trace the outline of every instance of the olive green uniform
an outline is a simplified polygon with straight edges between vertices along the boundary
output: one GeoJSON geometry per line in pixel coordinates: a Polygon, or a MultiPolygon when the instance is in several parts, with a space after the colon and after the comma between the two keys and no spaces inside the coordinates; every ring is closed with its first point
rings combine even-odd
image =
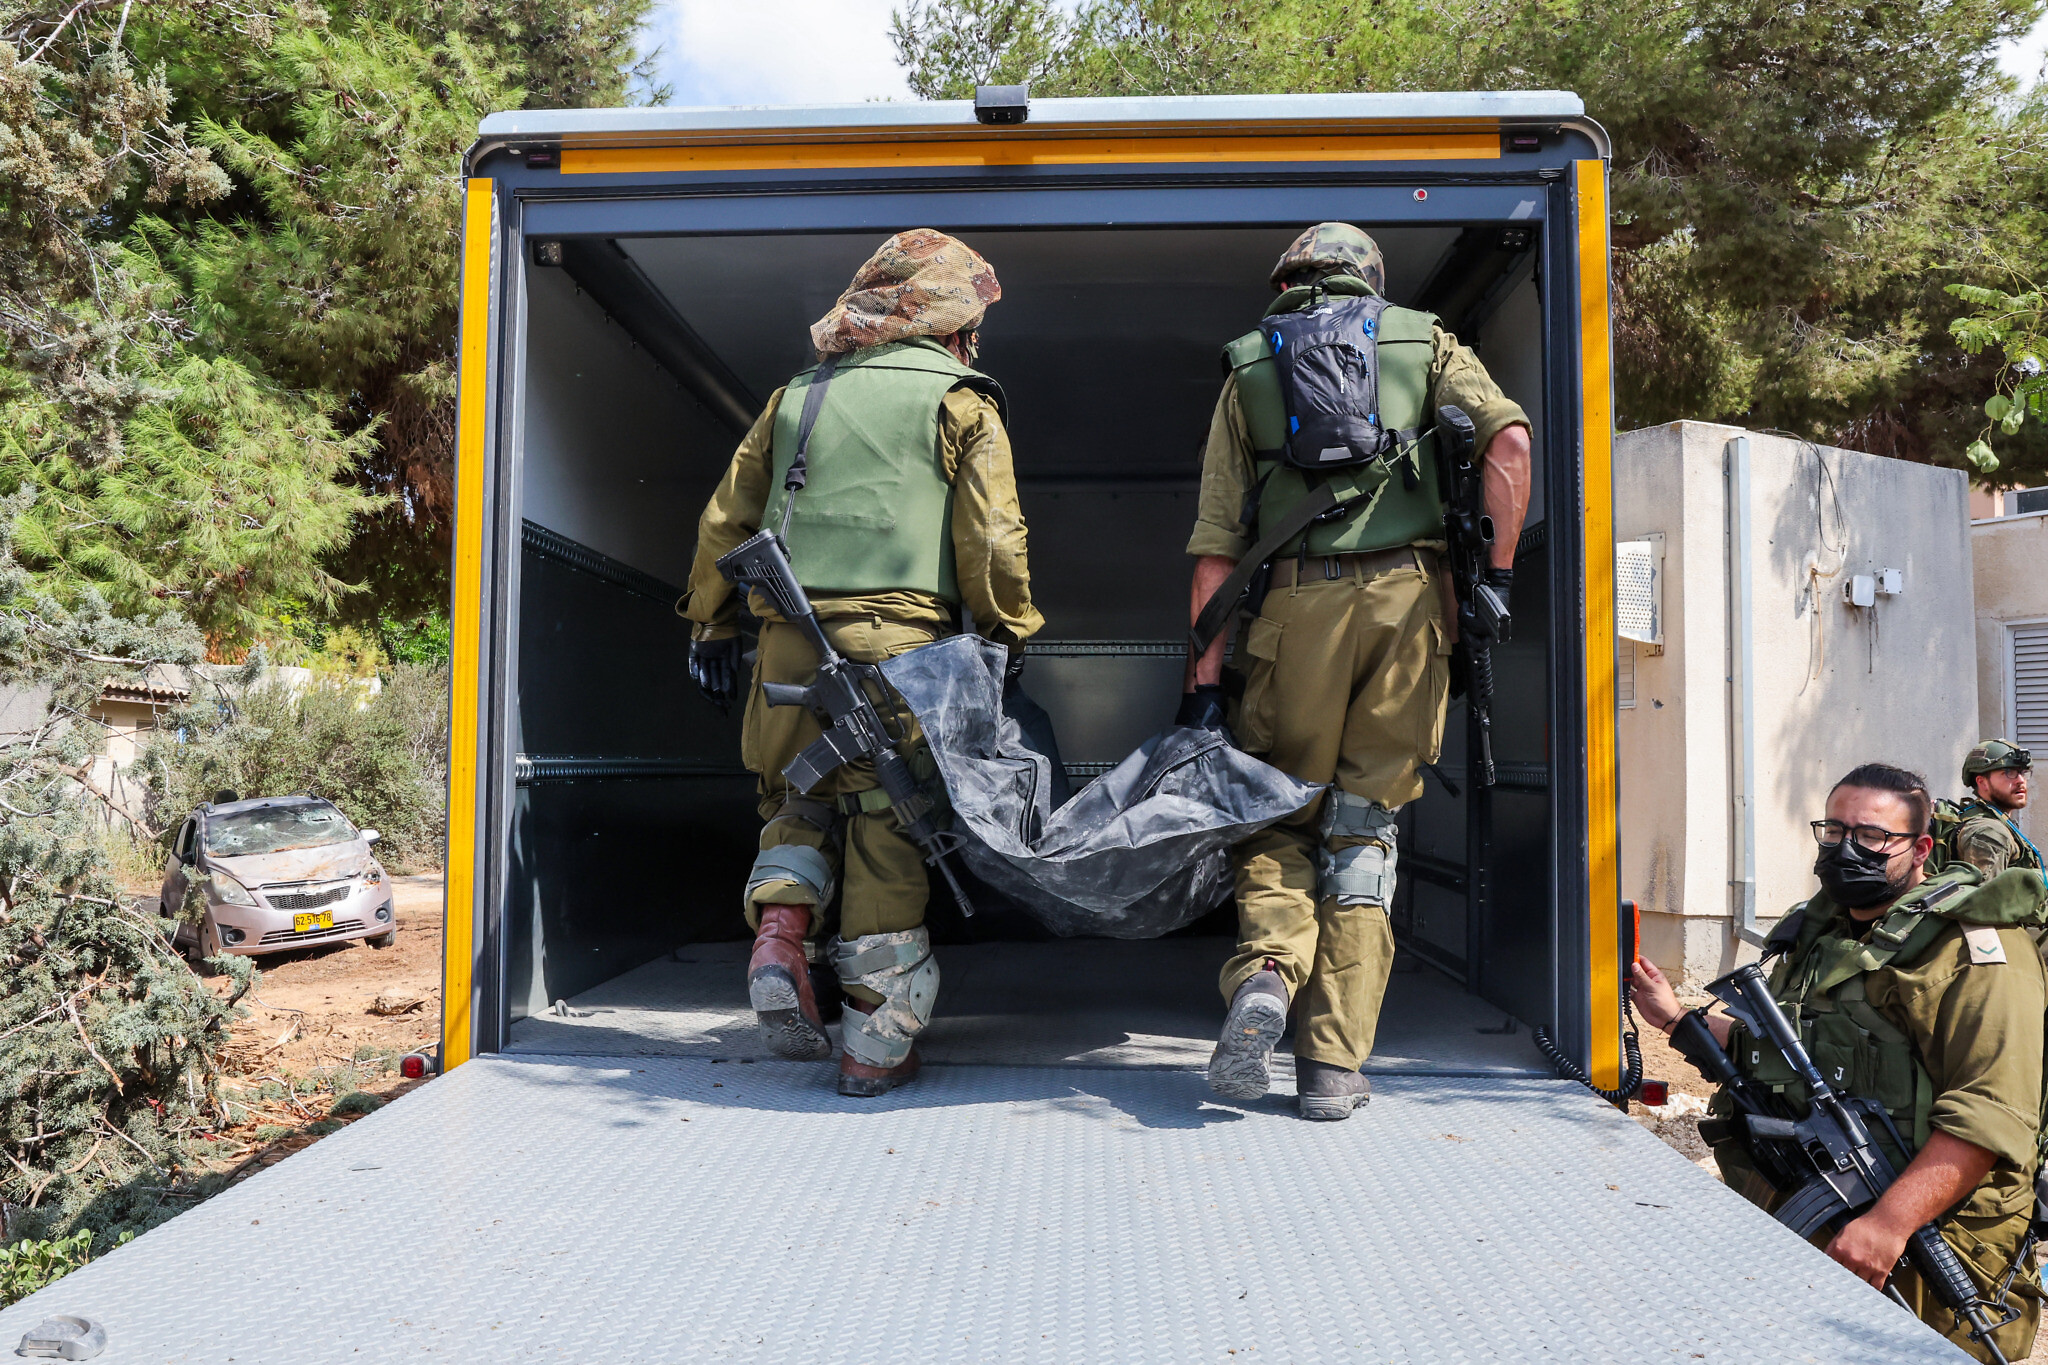
{"type": "Polygon", "coordinates": [[[1972,798],[1960,803],[1962,819],[1952,838],[1952,857],[1976,867],[1988,878],[2014,867],[2042,870],[2035,848],[2021,840],[2005,815],[1980,799],[1972,798]]]}
{"type": "MultiPolygon", "coordinates": [[[[2048,977],[2026,928],[1973,925],[1965,902],[1952,920],[1926,925],[1886,965],[1864,970],[1895,924],[1884,917],[1865,925],[1819,894],[1809,901],[1799,942],[1771,974],[1772,991],[1799,1025],[1806,1047],[1825,1075],[1848,1093],[1878,1100],[1917,1149],[1932,1131],[1942,1131],[1994,1154],[1993,1169],[1941,1227],[1981,1289],[1992,1289],[2011,1266],[2031,1220],[2038,1134],[2043,1102],[2044,1011],[2048,1011],[2048,977]]],[[[2013,1361],[2029,1354],[2038,1324],[2043,1288],[2030,1264],[2015,1275],[2011,1292],[2023,1315],[1994,1335],[1997,1345],[2013,1361]]],[[[1745,1072],[1804,1100],[1789,1068],[1768,1044],[1748,1038],[1738,1025],[1729,1050],[1745,1072]]],[[[1738,1142],[1728,1139],[1713,1148],[1727,1183],[1767,1210],[1783,1198],[1757,1172],[1738,1142]]],[[[1968,1351],[1971,1344],[1914,1273],[1902,1269],[1892,1281],[1923,1318],[1968,1351]]],[[[1894,1167],[1903,1169],[1904,1153],[1889,1150],[1894,1167]]],[[[1716,1098],[1715,1113],[1727,1112],[1726,1100],[1716,1098]]]]}
{"type": "MultiPolygon", "coordinates": [[[[1306,580],[1296,581],[1299,560],[1290,552],[1275,558],[1276,582],[1241,635],[1234,668],[1242,684],[1229,718],[1240,746],[1301,780],[1326,783],[1392,811],[1421,793],[1419,763],[1435,761],[1441,744],[1451,651],[1440,582],[1441,518],[1400,547],[1357,558],[1336,578],[1322,576],[1339,561],[1308,557],[1306,580]]],[[[1318,894],[1319,801],[1235,849],[1240,945],[1220,974],[1226,1000],[1270,958],[1294,1001],[1297,1055],[1353,1070],[1370,1054],[1394,948],[1387,914],[1318,894]]],[[[1186,553],[1240,559],[1258,540],[1257,528],[1240,521],[1248,492],[1258,480],[1256,450],[1234,372],[1222,386],[1205,450],[1197,519],[1186,553]]],[[[1427,325],[1426,408],[1457,405],[1472,418],[1480,452],[1503,429],[1529,420],[1501,391],[1472,352],[1439,326],[1427,325]]],[[[1274,312],[1304,305],[1311,291],[1291,288],[1276,301],[1274,312]]],[[[1333,293],[1363,293],[1365,287],[1339,278],[1323,282],[1333,293]]],[[[1340,834],[1326,843],[1332,852],[1363,842],[1340,834]]],[[[1422,471],[1433,488],[1433,466],[1422,471]]]]}
{"type": "MultiPolygon", "coordinates": [[[[810,643],[756,591],[748,606],[763,622],[743,722],[743,762],[758,776],[763,850],[797,843],[817,849],[832,864],[841,886],[840,934],[847,939],[910,929],[922,923],[928,892],[922,855],[896,825],[870,764],[850,764],[836,770],[805,800],[790,792],[780,770],[821,732],[807,708],[766,706],[764,682],[809,683],[819,662],[810,643]],[[839,838],[827,831],[833,816],[820,803],[839,808],[839,838]]],[[[1018,647],[1044,624],[1030,597],[1024,525],[1006,431],[994,401],[969,387],[946,391],[938,407],[937,457],[950,494],[944,520],[951,540],[943,573],[980,634],[999,643],[1018,647]]],[[[697,639],[729,638],[738,632],[738,602],[715,561],[758,530],[779,491],[775,478],[775,434],[785,389],[778,390],[743,441],[701,518],[685,613],[697,639]]],[[[875,663],[955,632],[958,613],[947,592],[900,589],[836,593],[814,590],[811,601],[836,649],[854,661],[875,663]]],[[[783,880],[754,887],[746,913],[752,926],[762,903],[817,904],[818,896],[800,883],[783,880]]],[[[926,778],[932,770],[908,714],[898,717],[911,730],[912,766],[926,778]]],[[[802,503],[790,536],[801,573],[802,503]]],[[[948,355],[937,342],[918,339],[894,344],[948,355]]]]}

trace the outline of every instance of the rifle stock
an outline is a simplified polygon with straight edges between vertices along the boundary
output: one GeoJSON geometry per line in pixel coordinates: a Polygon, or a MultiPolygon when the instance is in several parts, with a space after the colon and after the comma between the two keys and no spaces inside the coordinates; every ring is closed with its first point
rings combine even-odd
{"type": "Polygon", "coordinates": [[[808,685],[763,682],[764,700],[771,706],[804,706],[819,717],[824,732],[784,767],[782,775],[797,792],[809,794],[833,772],[851,762],[870,761],[901,829],[922,851],[928,864],[938,869],[964,916],[975,911],[947,857],[962,842],[957,834],[938,828],[935,805],[897,749],[899,739],[875,704],[873,695],[888,687],[878,668],[846,659],[835,650],[794,572],[779,534],[763,529],[716,561],[722,576],[737,586],[761,591],[783,618],[803,631],[821,659],[813,682],[808,685]]]}

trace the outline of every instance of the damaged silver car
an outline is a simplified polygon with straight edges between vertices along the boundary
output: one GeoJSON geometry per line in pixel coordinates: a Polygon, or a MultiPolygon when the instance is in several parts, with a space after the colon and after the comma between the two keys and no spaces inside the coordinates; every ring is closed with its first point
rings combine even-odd
{"type": "Polygon", "coordinates": [[[322,943],[363,939],[374,947],[390,947],[397,941],[393,897],[384,869],[370,850],[380,837],[376,829],[357,830],[334,804],[318,797],[299,795],[201,804],[179,829],[161,890],[164,913],[179,918],[175,941],[195,964],[220,954],[255,955],[322,943]],[[180,913],[190,890],[198,895],[205,909],[195,923],[180,913]]]}

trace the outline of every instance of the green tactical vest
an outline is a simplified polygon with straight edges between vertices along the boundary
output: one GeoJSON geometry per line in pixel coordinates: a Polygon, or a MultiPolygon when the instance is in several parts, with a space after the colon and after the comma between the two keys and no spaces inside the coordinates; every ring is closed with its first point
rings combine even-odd
{"type": "MultiPolygon", "coordinates": [[[[964,365],[938,343],[920,338],[859,350],[841,358],[817,416],[807,452],[807,484],[797,495],[788,535],[790,557],[799,582],[810,591],[831,594],[915,590],[960,602],[950,523],[952,494],[939,452],[939,417],[944,396],[954,388],[974,387],[1002,406],[1001,390],[993,381],[964,365]]],[[[788,494],[782,485],[795,453],[804,402],[816,367],[791,380],[778,405],[772,437],[772,491],[762,525],[778,527],[788,494]]]]}
{"type": "MultiPolygon", "coordinates": [[[[1327,479],[1341,501],[1378,490],[1376,498],[1341,520],[1309,527],[1307,554],[1324,555],[1384,549],[1444,539],[1444,508],[1438,485],[1434,435],[1426,436],[1390,471],[1374,465],[1317,476],[1283,466],[1278,459],[1288,428],[1280,378],[1262,328],[1237,339],[1224,348],[1224,366],[1236,376],[1239,401],[1254,447],[1254,477],[1264,480],[1257,513],[1259,538],[1311,489],[1310,478],[1327,479]],[[1417,487],[1408,489],[1399,464],[1408,464],[1417,477],[1417,487]]],[[[1427,414],[1429,372],[1434,358],[1433,315],[1389,305],[1380,315],[1378,332],[1379,414],[1384,430],[1409,429],[1423,425],[1427,414]]],[[[1318,293],[1360,295],[1372,292],[1362,281],[1337,275],[1316,286],[1292,288],[1280,295],[1267,316],[1313,307],[1318,293]]],[[[1301,536],[1287,543],[1276,558],[1300,553],[1301,536]]]]}
{"type": "MultiPolygon", "coordinates": [[[[1807,902],[1796,942],[1770,975],[1770,990],[1799,1030],[1801,1039],[1823,1077],[1841,1092],[1881,1103],[1916,1150],[1926,1144],[1934,1096],[1931,1078],[1908,1037],[1867,1003],[1867,974],[1886,966],[1910,966],[1952,922],[2041,930],[2044,915],[2042,882],[2038,874],[2014,870],[1985,882],[1975,868],[1964,863],[1922,882],[1884,914],[1861,941],[1833,931],[1843,921],[1823,892],[1807,902]]],[[[1806,1089],[1776,1047],[1735,1024],[1729,1038],[1729,1053],[1741,1071],[1800,1106],[1807,1101],[1806,1089]]],[[[1885,1132],[1872,1132],[1897,1170],[1910,1156],[1893,1148],[1885,1132]]]]}

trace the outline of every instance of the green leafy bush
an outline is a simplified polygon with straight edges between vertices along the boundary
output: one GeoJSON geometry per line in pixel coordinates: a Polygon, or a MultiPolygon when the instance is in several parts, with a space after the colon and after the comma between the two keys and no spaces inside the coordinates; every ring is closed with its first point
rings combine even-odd
{"type": "Polygon", "coordinates": [[[399,663],[375,694],[353,680],[316,679],[313,685],[296,692],[265,670],[260,656],[223,682],[202,683],[188,708],[156,732],[142,759],[161,827],[173,832],[184,814],[225,787],[246,796],[312,792],[332,801],[359,827],[375,828],[384,835],[379,858],[396,867],[439,867],[445,834],[445,758],[447,742],[447,674],[441,669],[399,663]]]}
{"type": "MultiPolygon", "coordinates": [[[[45,1240],[22,1240],[0,1248],[0,1308],[9,1305],[33,1293],[85,1264],[89,1260],[94,1234],[90,1229],[81,1229],[65,1237],[45,1240]]],[[[116,1245],[124,1244],[135,1235],[131,1230],[119,1235],[116,1245]]]]}
{"type": "Polygon", "coordinates": [[[386,1101],[380,1097],[363,1091],[353,1091],[339,1097],[330,1108],[330,1115],[341,1116],[356,1114],[368,1114],[384,1106],[386,1101]]]}

